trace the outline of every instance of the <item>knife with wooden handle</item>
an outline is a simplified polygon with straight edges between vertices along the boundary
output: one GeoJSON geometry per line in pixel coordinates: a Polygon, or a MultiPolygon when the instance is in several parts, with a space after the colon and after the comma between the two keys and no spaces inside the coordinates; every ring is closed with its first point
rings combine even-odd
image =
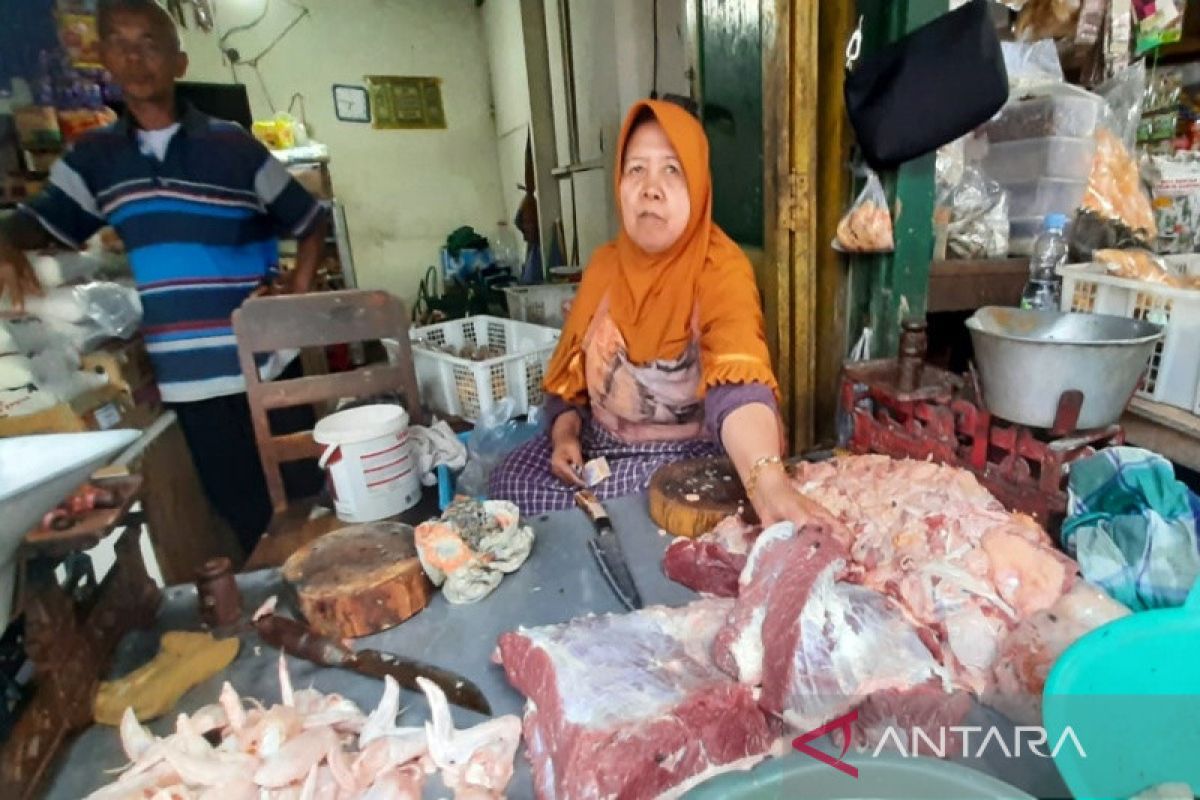
{"type": "Polygon", "coordinates": [[[593,524],[596,534],[588,540],[588,545],[606,581],[622,604],[630,611],[644,607],[639,592],[630,571],[618,538],[612,526],[611,520],[603,506],[591,491],[581,490],[575,494],[575,502],[584,512],[593,524]]]}
{"type": "Polygon", "coordinates": [[[414,691],[420,691],[416,678],[423,677],[440,686],[450,703],[490,716],[492,712],[490,705],[482,692],[473,682],[462,676],[424,662],[374,650],[353,650],[330,638],[322,636],[301,622],[273,614],[266,614],[252,624],[266,644],[319,665],[347,669],[369,676],[379,678],[390,675],[402,686],[414,691]]]}

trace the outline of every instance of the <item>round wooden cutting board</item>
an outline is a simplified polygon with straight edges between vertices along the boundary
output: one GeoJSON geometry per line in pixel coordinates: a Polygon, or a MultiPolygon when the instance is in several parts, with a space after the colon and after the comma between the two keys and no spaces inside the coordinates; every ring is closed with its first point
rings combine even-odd
{"type": "Polygon", "coordinates": [[[310,625],[321,634],[336,638],[356,638],[394,627],[423,609],[429,601],[433,589],[423,571],[417,555],[412,527],[400,523],[381,522],[351,526],[325,534],[294,553],[283,566],[283,576],[295,589],[301,610],[310,625]]]}
{"type": "Polygon", "coordinates": [[[663,467],[652,477],[649,493],[650,517],[663,529],[675,536],[695,537],[710,530],[724,518],[750,506],[744,488],[730,460],[721,456],[680,461],[663,467]]]}

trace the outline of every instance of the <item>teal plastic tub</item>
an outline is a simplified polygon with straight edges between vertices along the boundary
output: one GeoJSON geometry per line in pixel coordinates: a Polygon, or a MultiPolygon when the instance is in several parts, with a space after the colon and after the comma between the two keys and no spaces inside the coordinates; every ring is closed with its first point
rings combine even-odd
{"type": "Polygon", "coordinates": [[[1181,608],[1145,611],[1109,623],[1081,638],[1063,653],[1048,676],[1044,692],[1044,721],[1049,743],[1064,742],[1053,758],[1068,788],[1078,798],[1129,798],[1146,789],[1165,783],[1188,783],[1195,794],[1200,794],[1200,582],[1196,583],[1181,608]],[[1066,738],[1068,730],[1078,745],[1066,738]]]}
{"type": "Polygon", "coordinates": [[[875,800],[1033,800],[1032,796],[983,772],[950,762],[928,758],[907,758],[891,755],[859,759],[847,758],[845,762],[859,768],[857,779],[803,755],[790,754],[766,762],[749,771],[728,773],[702,784],[684,795],[684,800],[794,800],[798,798],[821,800],[868,798],[875,800]]]}

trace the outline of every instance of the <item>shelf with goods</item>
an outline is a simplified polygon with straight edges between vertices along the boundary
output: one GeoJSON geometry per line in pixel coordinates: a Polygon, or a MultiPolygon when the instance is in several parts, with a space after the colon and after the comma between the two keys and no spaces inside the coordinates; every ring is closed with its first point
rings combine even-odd
{"type": "MultiPolygon", "coordinates": [[[[345,206],[335,196],[329,166],[328,147],[316,142],[304,146],[281,150],[272,150],[272,154],[286,165],[293,177],[319,201],[330,219],[323,261],[319,268],[325,277],[325,288],[338,289],[358,288],[350,241],[345,206]]],[[[295,258],[295,242],[287,241],[281,244],[281,261],[286,267],[295,258]]]]}

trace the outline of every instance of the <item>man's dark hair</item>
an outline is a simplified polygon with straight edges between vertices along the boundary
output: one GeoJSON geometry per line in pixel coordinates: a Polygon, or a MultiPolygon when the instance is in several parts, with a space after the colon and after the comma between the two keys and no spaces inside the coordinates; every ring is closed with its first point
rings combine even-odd
{"type": "Polygon", "coordinates": [[[119,14],[140,14],[147,18],[156,29],[178,48],[180,43],[177,29],[169,13],[153,0],[100,0],[98,11],[98,34],[102,40],[112,33],[113,17],[119,14]]]}

